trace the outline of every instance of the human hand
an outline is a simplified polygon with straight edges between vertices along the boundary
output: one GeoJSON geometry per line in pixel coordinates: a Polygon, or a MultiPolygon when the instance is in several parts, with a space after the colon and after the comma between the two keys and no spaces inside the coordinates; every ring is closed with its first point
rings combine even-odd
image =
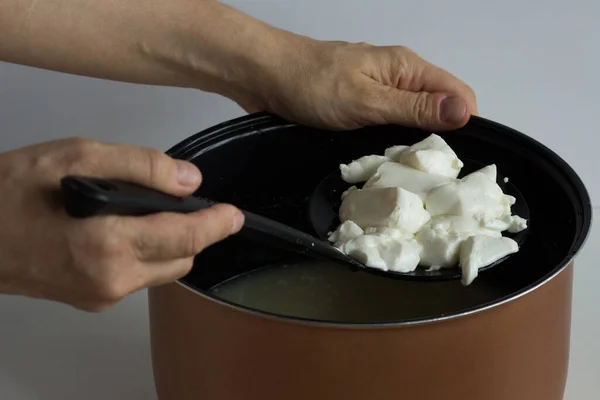
{"type": "Polygon", "coordinates": [[[294,35],[286,35],[288,45],[283,47],[289,49],[268,73],[253,97],[234,99],[248,112],[263,110],[269,111],[290,120],[314,126],[335,129],[353,129],[368,125],[395,124],[439,131],[455,129],[464,126],[472,114],[478,114],[475,95],[471,88],[450,73],[424,60],[411,50],[400,46],[374,46],[363,43],[331,42],[318,41],[294,35]]]}
{"type": "Polygon", "coordinates": [[[187,274],[193,263],[194,256],[208,246],[239,230],[243,223],[243,215],[233,206],[221,204],[199,212],[186,215],[165,213],[141,217],[102,216],[85,219],[73,219],[65,213],[58,189],[61,177],[72,174],[122,180],[143,185],[178,196],[190,195],[201,183],[201,173],[190,163],[175,160],[157,150],[78,139],[66,139],[28,147],[0,155],[0,190],[2,194],[2,206],[0,210],[0,293],[18,294],[64,302],[82,310],[99,311],[106,309],[127,295],[140,289],[173,281],[187,274]]]}

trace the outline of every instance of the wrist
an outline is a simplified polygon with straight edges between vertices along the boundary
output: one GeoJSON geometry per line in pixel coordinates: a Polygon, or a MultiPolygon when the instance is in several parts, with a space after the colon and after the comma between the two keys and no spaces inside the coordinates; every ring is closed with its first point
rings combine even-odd
{"type": "Polygon", "coordinates": [[[281,30],[255,19],[235,9],[214,0],[196,0],[193,12],[185,17],[190,23],[177,23],[169,41],[176,44],[167,46],[164,52],[153,51],[149,45],[145,49],[147,54],[171,68],[173,72],[181,77],[180,85],[205,91],[218,93],[239,102],[249,101],[263,103],[281,79],[280,75],[286,71],[285,64],[289,62],[303,45],[314,40],[287,31],[281,30]]]}

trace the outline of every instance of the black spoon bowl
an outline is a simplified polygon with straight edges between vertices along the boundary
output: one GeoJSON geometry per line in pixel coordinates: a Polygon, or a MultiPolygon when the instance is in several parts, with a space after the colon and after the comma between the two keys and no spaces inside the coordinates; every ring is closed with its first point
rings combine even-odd
{"type": "MultiPolygon", "coordinates": [[[[342,180],[340,171],[336,170],[331,173],[318,184],[310,197],[308,214],[312,225],[318,237],[326,241],[330,232],[334,231],[340,224],[338,213],[341,203],[341,194],[353,185],[342,180]]],[[[512,213],[528,220],[528,228],[516,234],[505,232],[504,236],[512,238],[521,248],[527,239],[531,224],[529,208],[523,196],[513,184],[498,171],[497,176],[497,183],[505,194],[513,196],[516,200],[512,208],[512,213]]],[[[374,274],[384,275],[409,280],[435,280],[433,281],[456,279],[461,278],[461,271],[458,267],[446,268],[431,270],[429,266],[419,265],[415,270],[408,272],[384,271],[370,268],[374,274]]],[[[464,166],[459,177],[463,177],[486,166],[470,159],[462,159],[464,166]]],[[[481,272],[500,265],[512,255],[508,255],[478,270],[481,272]]]]}

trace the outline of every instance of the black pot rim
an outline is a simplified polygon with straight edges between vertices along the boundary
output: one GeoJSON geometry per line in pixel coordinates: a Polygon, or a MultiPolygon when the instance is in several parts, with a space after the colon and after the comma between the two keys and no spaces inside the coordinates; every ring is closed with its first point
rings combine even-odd
{"type": "MultiPolygon", "coordinates": [[[[573,261],[585,245],[590,233],[593,216],[593,209],[590,196],[582,180],[569,164],[553,151],[538,141],[514,129],[488,119],[473,115],[470,122],[486,125],[493,128],[502,130],[542,150],[548,158],[561,167],[577,191],[584,204],[583,213],[583,225],[580,233],[574,242],[568,255],[553,269],[546,275],[522,289],[493,301],[453,313],[434,317],[422,317],[397,321],[375,322],[341,322],[311,319],[289,316],[263,311],[221,299],[207,291],[198,289],[189,284],[182,279],[177,280],[177,284],[207,300],[238,311],[261,317],[283,322],[321,327],[350,328],[394,328],[446,321],[479,313],[505,304],[516,300],[530,293],[549,282],[566,269],[573,261]]],[[[274,115],[265,112],[261,112],[236,118],[219,124],[204,130],[191,136],[169,149],[166,153],[175,158],[188,160],[199,153],[194,150],[199,146],[203,146],[203,152],[211,150],[211,142],[218,146],[224,142],[219,140],[220,136],[242,129],[250,129],[259,124],[269,123],[272,129],[278,129],[299,125],[284,120],[274,115]]]]}

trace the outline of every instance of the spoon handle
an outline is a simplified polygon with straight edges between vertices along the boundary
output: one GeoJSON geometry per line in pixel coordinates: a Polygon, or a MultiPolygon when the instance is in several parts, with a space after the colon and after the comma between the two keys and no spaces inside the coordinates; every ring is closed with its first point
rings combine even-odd
{"type": "MultiPolygon", "coordinates": [[[[83,218],[104,215],[140,216],[162,212],[189,213],[205,209],[215,204],[212,200],[194,196],[177,197],[135,184],[121,181],[69,175],[61,179],[61,188],[67,213],[74,218],[83,218]]],[[[336,249],[328,243],[301,231],[264,217],[242,210],[245,217],[245,223],[239,234],[251,240],[256,240],[279,248],[283,248],[314,257],[351,263],[357,266],[363,266],[336,249]]]]}

